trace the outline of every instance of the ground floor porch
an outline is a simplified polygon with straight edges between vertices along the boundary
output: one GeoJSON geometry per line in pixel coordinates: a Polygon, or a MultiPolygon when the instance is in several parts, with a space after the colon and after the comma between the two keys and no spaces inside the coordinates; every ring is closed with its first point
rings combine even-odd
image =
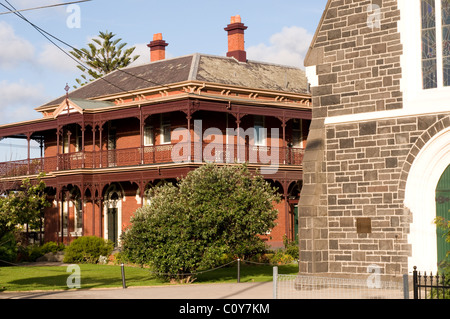
{"type": "MultiPolygon", "coordinates": [[[[176,183],[177,179],[204,164],[168,164],[157,166],[140,166],[133,169],[127,168],[105,168],[94,170],[82,170],[61,172],[43,177],[47,187],[47,193],[51,206],[45,209],[43,227],[43,237],[45,242],[51,241],[67,244],[81,236],[96,236],[111,240],[119,247],[121,235],[131,224],[131,218],[137,210],[150,202],[149,190],[165,183],[176,183]]],[[[263,176],[267,181],[277,188],[282,200],[278,203],[274,203],[274,207],[278,211],[277,226],[268,234],[263,235],[269,246],[276,248],[282,247],[284,239],[295,240],[298,232],[297,224],[297,207],[302,181],[302,171],[297,167],[285,167],[274,174],[263,176]]],[[[2,183],[3,190],[12,189],[18,185],[18,181],[9,180],[2,183]]],[[[257,170],[258,166],[250,167],[251,170],[257,170]]]]}

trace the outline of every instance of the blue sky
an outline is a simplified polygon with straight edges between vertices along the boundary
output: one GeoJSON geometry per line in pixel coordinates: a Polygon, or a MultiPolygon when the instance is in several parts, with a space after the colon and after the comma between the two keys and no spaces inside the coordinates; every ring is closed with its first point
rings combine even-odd
{"type": "MultiPolygon", "coordinates": [[[[169,45],[166,49],[166,58],[198,53],[225,55],[227,50],[227,36],[224,29],[234,15],[241,15],[243,23],[248,26],[245,36],[247,54],[249,59],[303,67],[303,59],[318,24],[327,1],[323,0],[209,0],[195,0],[187,1],[175,0],[157,1],[133,0],[129,1],[109,0],[94,0],[78,4],[80,26],[70,27],[70,23],[76,11],[67,12],[68,5],[31,11],[27,11],[22,13],[28,20],[56,37],[77,48],[85,47],[87,43],[101,31],[111,31],[130,46],[136,46],[136,52],[142,56],[136,63],[149,63],[149,50],[146,46],[152,39],[154,33],[161,33],[169,45]]],[[[29,120],[41,117],[35,108],[65,93],[64,88],[67,83],[71,86],[76,84],[75,80],[81,73],[74,62],[27,23],[13,14],[0,15],[0,105],[1,111],[0,124],[29,120]]],[[[17,10],[70,2],[74,0],[8,0],[17,10]]],[[[55,41],[59,45],[66,51],[71,50],[67,46],[55,41]]],[[[8,10],[0,5],[0,13],[8,10]]],[[[0,4],[9,5],[5,0],[0,0],[0,4]]]]}

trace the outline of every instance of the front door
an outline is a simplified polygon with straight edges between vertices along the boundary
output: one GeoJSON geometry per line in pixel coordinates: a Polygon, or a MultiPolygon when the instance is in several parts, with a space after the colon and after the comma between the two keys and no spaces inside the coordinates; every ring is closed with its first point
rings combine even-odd
{"type": "MultiPolygon", "coordinates": [[[[450,166],[448,166],[441,178],[436,189],[436,217],[443,217],[446,221],[450,220],[450,166]]],[[[437,231],[437,247],[438,263],[442,262],[446,258],[446,254],[450,251],[450,243],[446,242],[445,237],[445,233],[442,229],[438,228],[437,231]]]]}
{"type": "Polygon", "coordinates": [[[109,240],[113,242],[116,247],[118,243],[117,237],[118,235],[118,209],[116,208],[108,208],[107,218],[108,236],[108,240],[109,240]]]}

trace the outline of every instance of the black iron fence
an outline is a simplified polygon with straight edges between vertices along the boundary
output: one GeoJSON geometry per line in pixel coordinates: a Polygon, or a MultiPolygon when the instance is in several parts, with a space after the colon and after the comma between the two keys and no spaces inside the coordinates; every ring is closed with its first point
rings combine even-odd
{"type": "Polygon", "coordinates": [[[434,276],[431,272],[428,276],[426,272],[422,274],[418,271],[416,266],[414,266],[413,275],[413,291],[414,299],[450,299],[450,278],[448,278],[444,275],[439,275],[439,272],[434,276]]]}

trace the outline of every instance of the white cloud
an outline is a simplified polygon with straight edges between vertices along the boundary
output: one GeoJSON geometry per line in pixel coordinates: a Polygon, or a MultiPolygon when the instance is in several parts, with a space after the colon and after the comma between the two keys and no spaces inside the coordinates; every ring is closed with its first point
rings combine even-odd
{"type": "MultiPolygon", "coordinates": [[[[150,57],[150,48],[149,48],[147,43],[139,43],[137,44],[131,45],[137,48],[133,52],[132,56],[139,55],[140,57],[135,61],[131,64],[133,66],[145,64],[151,62],[150,57]]],[[[170,52],[170,51],[166,50],[165,57],[166,59],[170,59],[174,57],[170,52]]]]}
{"type": "Polygon", "coordinates": [[[0,105],[0,110],[3,115],[0,118],[0,124],[10,123],[32,119],[40,117],[34,108],[41,105],[50,99],[43,93],[45,88],[41,85],[30,84],[21,80],[18,82],[0,81],[0,95],[2,98],[0,105]]]}
{"type": "Polygon", "coordinates": [[[149,63],[150,61],[150,48],[146,46],[148,45],[143,43],[139,43],[132,46],[136,47],[136,48],[133,53],[132,56],[138,55],[140,56],[137,60],[132,63],[133,66],[149,63]]]}
{"type": "MultiPolygon", "coordinates": [[[[72,72],[77,72],[78,70],[76,67],[78,64],[70,57],[64,53],[62,51],[52,44],[48,43],[49,44],[45,44],[37,59],[38,63],[41,65],[51,69],[54,71],[65,73],[72,72]]],[[[65,51],[68,52],[68,50],[65,51]]]]}
{"type": "Polygon", "coordinates": [[[281,32],[274,34],[270,39],[270,46],[263,43],[246,49],[248,58],[252,60],[274,63],[299,67],[303,67],[303,61],[311,42],[313,35],[309,33],[306,29],[296,26],[291,27],[284,27],[281,32]]]}
{"type": "Polygon", "coordinates": [[[32,44],[26,40],[16,35],[13,28],[8,24],[4,22],[0,21],[0,42],[2,45],[0,52],[0,68],[7,69],[11,69],[24,62],[31,62],[34,56],[34,52],[35,50],[32,44]]]}

